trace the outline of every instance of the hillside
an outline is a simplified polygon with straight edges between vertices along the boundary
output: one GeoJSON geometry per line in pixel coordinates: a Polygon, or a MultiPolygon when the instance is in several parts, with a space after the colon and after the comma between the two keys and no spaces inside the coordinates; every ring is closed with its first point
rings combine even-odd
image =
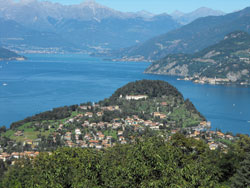
{"type": "Polygon", "coordinates": [[[0,47],[0,61],[5,60],[23,60],[26,58],[24,57],[19,55],[14,52],[11,51],[0,47]]]}
{"type": "Polygon", "coordinates": [[[223,40],[218,43],[192,55],[186,54],[167,55],[165,58],[154,63],[148,68],[146,69],[145,73],[160,74],[182,76],[186,77],[197,82],[227,83],[250,84],[250,35],[245,32],[238,31],[229,34],[225,36],[223,40]]]}
{"type": "Polygon", "coordinates": [[[167,33],[151,39],[145,42],[132,47],[123,49],[116,51],[108,55],[111,57],[115,57],[119,59],[127,60],[131,60],[135,59],[151,61],[154,60],[158,60],[164,57],[169,54],[186,53],[194,53],[203,49],[218,42],[223,39],[226,34],[236,31],[240,30],[241,31],[250,32],[249,23],[250,25],[250,6],[240,11],[221,16],[211,16],[197,19],[191,23],[184,26],[176,30],[171,31],[167,33]]]}

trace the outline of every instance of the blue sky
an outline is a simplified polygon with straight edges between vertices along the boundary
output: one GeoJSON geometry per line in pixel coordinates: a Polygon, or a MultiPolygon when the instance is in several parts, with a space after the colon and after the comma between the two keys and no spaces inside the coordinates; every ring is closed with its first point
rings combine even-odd
{"type": "MultiPolygon", "coordinates": [[[[221,10],[227,13],[242,9],[248,6],[250,6],[250,0],[96,0],[96,2],[109,7],[117,10],[129,12],[133,12],[143,10],[149,11],[155,13],[161,13],[165,12],[170,13],[176,10],[179,10],[183,12],[189,12],[194,10],[200,7],[207,7],[212,8],[217,10],[221,10]]],[[[54,2],[58,2],[62,4],[78,4],[84,1],[85,0],[48,0],[54,2]]]]}

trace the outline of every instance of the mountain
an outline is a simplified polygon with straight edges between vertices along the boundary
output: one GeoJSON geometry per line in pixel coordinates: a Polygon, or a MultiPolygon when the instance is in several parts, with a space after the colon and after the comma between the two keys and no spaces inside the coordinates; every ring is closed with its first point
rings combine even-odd
{"type": "MultiPolygon", "coordinates": [[[[19,38],[22,40],[26,38],[28,32],[29,39],[26,40],[32,44],[29,44],[25,42],[7,40],[5,36],[1,36],[1,40],[5,41],[4,45],[10,48],[15,47],[26,49],[31,45],[31,49],[35,48],[39,49],[39,47],[44,48],[48,47],[63,49],[67,48],[72,49],[77,49],[91,51],[100,51],[100,52],[112,49],[122,48],[137,44],[158,35],[179,27],[181,25],[168,15],[154,15],[148,12],[144,11],[133,13],[128,13],[117,11],[99,4],[94,1],[86,1],[77,5],[62,5],[57,3],[53,3],[45,1],[31,0],[22,0],[18,2],[10,0],[0,0],[0,18],[8,22],[11,21],[23,28],[13,30],[11,38],[19,38]],[[46,42],[46,44],[41,44],[42,42],[46,42]],[[34,34],[36,37],[32,37],[34,34]]],[[[4,23],[0,22],[0,27],[5,28],[4,23]]]]}
{"type": "Polygon", "coordinates": [[[231,32],[239,30],[249,32],[250,30],[250,6],[240,11],[221,16],[211,16],[197,19],[191,23],[184,26],[180,28],[159,36],[151,39],[145,42],[132,47],[126,48],[116,51],[108,55],[115,57],[123,59],[137,59],[150,61],[159,59],[164,58],[167,54],[184,53],[193,53],[201,50],[205,48],[218,42],[223,39],[225,35],[231,32]]]}
{"type": "Polygon", "coordinates": [[[0,61],[5,60],[23,60],[26,58],[24,57],[19,55],[14,52],[11,51],[4,48],[1,48],[0,46],[0,61]]]}
{"type": "Polygon", "coordinates": [[[150,18],[134,17],[128,18],[110,17],[105,19],[99,20],[88,20],[90,21],[71,19],[65,19],[55,22],[53,26],[58,34],[64,38],[66,38],[70,41],[82,48],[86,48],[99,49],[99,51],[107,49],[116,49],[121,47],[125,47],[145,41],[145,40],[171,29],[179,27],[179,25],[168,15],[158,15],[150,18]]]}
{"type": "Polygon", "coordinates": [[[197,9],[194,11],[189,13],[185,13],[178,11],[173,12],[171,15],[175,20],[181,24],[185,25],[186,24],[190,23],[195,20],[202,17],[213,16],[220,16],[226,14],[223,12],[218,10],[214,10],[206,7],[202,7],[198,9],[197,9]]]}
{"type": "Polygon", "coordinates": [[[192,81],[203,83],[207,82],[214,83],[229,83],[246,84],[250,84],[250,34],[240,31],[236,31],[225,36],[223,40],[218,43],[192,55],[186,54],[167,55],[164,59],[155,62],[144,72],[147,73],[183,76],[189,77],[192,81]]]}
{"type": "Polygon", "coordinates": [[[46,49],[52,50],[53,47],[55,50],[62,49],[66,49],[70,50],[70,49],[75,47],[75,45],[62,38],[62,37],[55,33],[51,32],[45,32],[47,31],[42,32],[28,28],[12,20],[8,20],[1,18],[0,19],[0,41],[1,45],[18,51],[24,51],[27,49],[46,49]]]}

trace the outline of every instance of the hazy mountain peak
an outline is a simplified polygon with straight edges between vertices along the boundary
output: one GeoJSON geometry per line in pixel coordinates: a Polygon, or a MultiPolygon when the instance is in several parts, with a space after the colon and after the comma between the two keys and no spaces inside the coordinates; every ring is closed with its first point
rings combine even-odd
{"type": "Polygon", "coordinates": [[[206,7],[201,7],[193,11],[188,13],[184,13],[177,10],[170,15],[180,23],[183,24],[187,24],[193,21],[198,18],[202,17],[211,16],[217,16],[224,15],[225,13],[219,10],[214,10],[210,8],[206,7]]]}
{"type": "Polygon", "coordinates": [[[79,5],[82,7],[86,7],[97,8],[109,8],[107,7],[106,7],[98,3],[94,0],[87,0],[83,2],[79,5]]]}
{"type": "Polygon", "coordinates": [[[171,16],[175,18],[177,18],[182,16],[186,13],[184,13],[178,10],[175,10],[175,11],[171,13],[171,16]]]}
{"type": "Polygon", "coordinates": [[[36,0],[20,0],[20,4],[25,4],[38,3],[38,1],[36,0]]]}
{"type": "Polygon", "coordinates": [[[197,13],[198,13],[202,15],[209,16],[209,15],[213,15],[218,16],[216,15],[221,15],[225,14],[225,13],[219,10],[215,10],[207,7],[201,7],[197,9],[190,13],[194,14],[197,13]]]}
{"type": "Polygon", "coordinates": [[[154,14],[145,10],[141,10],[141,11],[136,12],[137,15],[145,18],[150,18],[156,16],[154,14]]]}

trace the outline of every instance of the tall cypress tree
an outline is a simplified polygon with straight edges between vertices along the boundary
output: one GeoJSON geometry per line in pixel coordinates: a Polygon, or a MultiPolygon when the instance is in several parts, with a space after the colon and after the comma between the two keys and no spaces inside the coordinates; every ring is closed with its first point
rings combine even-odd
{"type": "Polygon", "coordinates": [[[232,179],[232,187],[237,188],[250,188],[250,152],[247,152],[246,154],[246,158],[241,162],[240,167],[237,171],[233,178],[232,179]]]}

